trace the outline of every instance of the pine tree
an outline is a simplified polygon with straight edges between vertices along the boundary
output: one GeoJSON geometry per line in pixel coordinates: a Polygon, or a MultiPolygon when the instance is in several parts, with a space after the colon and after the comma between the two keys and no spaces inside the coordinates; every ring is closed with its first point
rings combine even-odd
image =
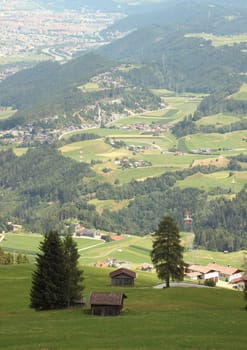
{"type": "Polygon", "coordinates": [[[177,280],[183,280],[184,270],[185,264],[183,260],[183,248],[180,243],[179,231],[178,227],[174,221],[170,216],[166,216],[159,224],[157,229],[154,234],[153,248],[151,252],[151,258],[156,270],[158,277],[166,281],[166,287],[170,287],[170,279],[177,280]]]}
{"type": "Polygon", "coordinates": [[[38,310],[42,310],[62,308],[67,305],[67,298],[66,277],[65,273],[66,269],[66,265],[64,256],[64,246],[57,232],[51,231],[46,235],[44,240],[40,246],[41,253],[38,254],[36,259],[37,269],[33,274],[31,293],[31,301],[30,306],[38,310]]]}
{"type": "Polygon", "coordinates": [[[65,262],[66,264],[66,276],[67,282],[66,280],[67,290],[67,306],[71,305],[76,300],[80,299],[83,288],[82,281],[83,283],[83,271],[78,269],[78,264],[79,254],[75,243],[71,235],[67,235],[64,241],[65,262]]]}
{"type": "Polygon", "coordinates": [[[46,235],[44,240],[40,246],[41,253],[37,254],[37,268],[33,275],[31,293],[31,301],[30,306],[38,310],[57,309],[66,307],[72,304],[74,300],[80,299],[83,288],[82,284],[83,278],[83,271],[78,269],[78,262],[79,256],[76,245],[71,236],[67,236],[63,242],[56,231],[51,231],[46,235]]]}

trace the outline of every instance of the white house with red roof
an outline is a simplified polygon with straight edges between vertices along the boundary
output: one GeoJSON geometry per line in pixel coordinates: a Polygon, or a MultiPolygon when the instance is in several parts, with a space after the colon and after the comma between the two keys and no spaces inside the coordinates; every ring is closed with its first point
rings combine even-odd
{"type": "Polygon", "coordinates": [[[234,286],[237,286],[237,289],[241,290],[244,291],[242,290],[247,290],[247,275],[242,276],[241,278],[235,279],[234,286]]]}
{"type": "Polygon", "coordinates": [[[229,266],[224,266],[213,263],[207,265],[207,268],[212,269],[213,269],[219,273],[219,279],[230,283],[234,283],[240,278],[241,278],[244,271],[244,270],[237,268],[236,268],[229,266]]]}
{"type": "Polygon", "coordinates": [[[186,275],[192,279],[197,280],[212,280],[216,282],[217,282],[219,278],[219,274],[215,269],[209,268],[210,267],[199,265],[194,264],[187,266],[187,270],[186,275]]]}

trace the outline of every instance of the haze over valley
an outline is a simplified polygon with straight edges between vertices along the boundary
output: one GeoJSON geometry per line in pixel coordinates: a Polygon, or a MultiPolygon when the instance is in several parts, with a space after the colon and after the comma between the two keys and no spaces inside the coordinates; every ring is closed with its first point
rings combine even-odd
{"type": "Polygon", "coordinates": [[[51,229],[58,229],[65,233],[73,231],[75,225],[108,233],[143,235],[152,233],[165,213],[173,216],[182,231],[189,228],[183,225],[186,211],[193,216],[194,246],[219,251],[236,251],[246,248],[247,237],[245,201],[246,197],[247,161],[246,79],[247,25],[247,7],[243,1],[230,2],[222,0],[197,2],[187,1],[99,2],[76,1],[68,2],[53,1],[48,3],[41,1],[2,1],[1,6],[1,61],[2,81],[0,85],[0,136],[1,148],[0,161],[2,165],[0,176],[1,190],[1,230],[8,230],[10,222],[30,232],[45,232],[51,229]]]}
{"type": "Polygon", "coordinates": [[[174,350],[189,349],[214,350],[246,350],[247,249],[247,0],[0,0],[0,301],[0,324],[1,344],[4,350],[111,350],[174,350]]]}

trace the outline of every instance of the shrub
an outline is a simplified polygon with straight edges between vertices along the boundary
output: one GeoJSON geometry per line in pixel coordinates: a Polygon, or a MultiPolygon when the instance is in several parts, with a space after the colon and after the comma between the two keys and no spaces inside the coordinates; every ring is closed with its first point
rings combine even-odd
{"type": "Polygon", "coordinates": [[[206,280],[204,281],[204,285],[210,287],[215,287],[216,286],[216,282],[214,280],[210,279],[211,280],[206,280]]]}

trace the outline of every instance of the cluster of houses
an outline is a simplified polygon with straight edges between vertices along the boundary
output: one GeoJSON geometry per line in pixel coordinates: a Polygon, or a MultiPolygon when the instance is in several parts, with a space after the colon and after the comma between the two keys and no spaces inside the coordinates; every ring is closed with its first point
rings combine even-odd
{"type": "Polygon", "coordinates": [[[115,164],[118,165],[120,165],[122,169],[129,168],[135,168],[151,166],[152,164],[151,162],[144,160],[139,160],[131,159],[127,157],[125,157],[119,160],[115,160],[115,164]]]}
{"type": "MultiPolygon", "coordinates": [[[[137,122],[127,125],[125,125],[120,127],[121,129],[130,130],[136,130],[144,132],[150,132],[154,133],[167,132],[170,130],[170,124],[168,123],[162,123],[158,124],[152,123],[149,124],[137,122]]],[[[144,110],[143,112],[145,112],[144,110]]]]}
{"type": "MultiPolygon", "coordinates": [[[[6,145],[11,144],[15,144],[23,146],[25,145],[42,144],[51,144],[58,140],[62,135],[74,131],[87,128],[89,127],[93,127],[94,125],[84,123],[79,126],[81,127],[73,126],[67,127],[60,129],[56,129],[44,128],[39,126],[35,126],[34,123],[29,123],[24,126],[17,126],[13,129],[0,131],[0,140],[1,144],[6,145]]],[[[48,123],[52,120],[58,119],[58,116],[54,117],[44,118],[42,120],[43,123],[48,123]]]]}
{"type": "Polygon", "coordinates": [[[222,281],[228,283],[228,285],[243,291],[247,286],[247,276],[244,276],[244,270],[236,268],[229,266],[225,266],[219,265],[215,263],[211,263],[206,266],[199,265],[193,264],[187,266],[186,276],[194,280],[199,281],[206,281],[213,280],[217,285],[217,282],[222,281]]]}
{"type": "Polygon", "coordinates": [[[106,261],[98,261],[95,263],[95,267],[101,268],[114,267],[123,267],[128,268],[130,267],[130,263],[128,261],[122,260],[118,260],[114,258],[107,258],[106,261]]]}

